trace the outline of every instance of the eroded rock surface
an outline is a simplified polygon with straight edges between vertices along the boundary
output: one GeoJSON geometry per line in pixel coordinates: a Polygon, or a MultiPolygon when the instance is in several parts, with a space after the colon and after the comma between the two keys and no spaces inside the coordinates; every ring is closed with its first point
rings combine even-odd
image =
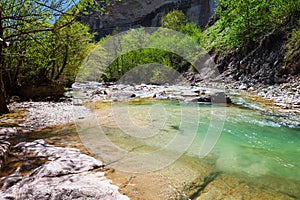
{"type": "Polygon", "coordinates": [[[46,158],[48,161],[35,169],[27,175],[22,175],[19,168],[14,174],[2,178],[2,189],[0,192],[1,199],[71,199],[98,199],[128,199],[127,197],[119,193],[117,186],[111,185],[111,181],[105,178],[104,173],[98,170],[96,173],[95,169],[99,169],[103,166],[102,162],[80,152],[79,150],[71,148],[64,148],[52,146],[45,143],[44,140],[35,140],[37,141],[26,143],[27,142],[20,143],[14,147],[15,153],[20,152],[29,158],[35,157],[46,158]]]}
{"type": "Polygon", "coordinates": [[[175,9],[182,10],[186,15],[189,21],[192,21],[198,24],[202,27],[206,25],[213,13],[215,5],[213,0],[167,0],[169,1],[161,0],[128,0],[124,1],[117,1],[111,8],[107,8],[111,13],[100,17],[98,13],[96,13],[81,20],[90,25],[92,32],[98,32],[98,37],[104,36],[111,33],[117,29],[121,31],[127,30],[136,26],[152,27],[156,27],[161,25],[161,17],[171,11],[175,9]]]}

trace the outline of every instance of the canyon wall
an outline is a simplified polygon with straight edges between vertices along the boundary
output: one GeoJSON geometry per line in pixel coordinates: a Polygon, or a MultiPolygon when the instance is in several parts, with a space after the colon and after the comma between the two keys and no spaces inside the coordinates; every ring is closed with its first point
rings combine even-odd
{"type": "Polygon", "coordinates": [[[215,5],[214,0],[123,0],[120,2],[116,2],[115,5],[108,9],[109,13],[101,16],[96,13],[92,15],[81,20],[85,23],[90,25],[92,31],[98,33],[97,38],[98,39],[103,36],[110,34],[115,30],[122,31],[127,30],[131,28],[142,26],[147,27],[156,27],[161,25],[161,17],[171,11],[176,9],[183,11],[186,15],[189,21],[192,21],[203,27],[206,25],[209,19],[213,14],[215,5]]]}

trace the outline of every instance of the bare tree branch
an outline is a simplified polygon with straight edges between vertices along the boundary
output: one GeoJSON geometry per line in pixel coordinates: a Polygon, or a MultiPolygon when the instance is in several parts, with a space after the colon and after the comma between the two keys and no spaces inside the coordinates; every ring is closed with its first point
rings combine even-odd
{"type": "Polygon", "coordinates": [[[75,21],[75,18],[73,18],[73,19],[66,23],[60,26],[56,27],[54,26],[53,28],[37,29],[24,31],[19,33],[10,35],[4,38],[4,40],[10,40],[8,39],[16,37],[18,36],[30,34],[34,33],[45,32],[54,30],[58,30],[71,24],[75,21]]]}

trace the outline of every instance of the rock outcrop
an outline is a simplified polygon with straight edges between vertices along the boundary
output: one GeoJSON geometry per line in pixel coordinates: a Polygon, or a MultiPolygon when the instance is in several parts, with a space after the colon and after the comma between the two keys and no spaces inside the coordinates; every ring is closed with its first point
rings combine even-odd
{"type": "Polygon", "coordinates": [[[21,152],[31,160],[38,158],[42,158],[47,161],[32,171],[29,175],[23,176],[20,168],[13,174],[2,178],[2,188],[0,192],[1,199],[39,199],[43,200],[54,199],[62,199],[66,200],[70,199],[93,199],[97,200],[102,199],[113,200],[117,199],[126,200],[129,198],[118,192],[118,187],[110,184],[111,181],[105,178],[104,173],[98,170],[93,171],[102,167],[103,163],[90,156],[83,154],[78,149],[56,147],[47,144],[42,140],[37,140],[30,143],[23,142],[14,147],[14,154],[21,152]]]}
{"type": "Polygon", "coordinates": [[[210,18],[213,14],[215,5],[213,0],[167,0],[169,1],[161,0],[128,0],[124,1],[116,2],[114,6],[108,8],[110,14],[100,16],[96,13],[88,17],[80,19],[85,23],[90,25],[92,31],[98,33],[98,39],[103,36],[110,34],[115,30],[121,31],[128,30],[129,28],[142,26],[147,27],[156,27],[161,25],[161,17],[171,11],[175,9],[182,10],[186,15],[189,21],[192,21],[203,27],[206,25],[210,18]]]}
{"type": "Polygon", "coordinates": [[[237,49],[233,52],[223,54],[219,55],[216,55],[214,60],[218,68],[221,73],[225,71],[223,74],[227,79],[231,79],[235,80],[242,81],[247,84],[253,83],[251,84],[262,83],[268,85],[276,83],[282,83],[286,81],[284,77],[285,73],[283,70],[284,62],[285,48],[285,44],[287,40],[287,32],[283,31],[275,31],[267,36],[252,50],[244,51],[241,49],[237,49]]]}

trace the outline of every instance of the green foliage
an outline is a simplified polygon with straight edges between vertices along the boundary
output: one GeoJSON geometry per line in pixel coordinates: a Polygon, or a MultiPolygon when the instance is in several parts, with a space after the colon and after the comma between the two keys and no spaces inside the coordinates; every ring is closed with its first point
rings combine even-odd
{"type": "Polygon", "coordinates": [[[293,29],[291,35],[291,36],[288,40],[287,44],[286,45],[286,53],[285,58],[286,66],[290,68],[292,68],[293,73],[299,73],[300,71],[300,19],[298,22],[298,26],[293,29]]]}
{"type": "MultiPolygon", "coordinates": [[[[163,50],[157,49],[153,49],[149,48],[140,50],[132,51],[119,57],[112,63],[108,67],[103,74],[102,79],[104,81],[116,81],[121,80],[125,73],[129,73],[131,78],[135,81],[141,83],[151,83],[160,84],[166,81],[171,82],[167,77],[173,76],[172,74],[184,67],[189,65],[189,63],[181,57],[175,54],[163,50]]],[[[125,79],[129,79],[128,74],[125,79]]]]}
{"type": "Polygon", "coordinates": [[[22,85],[32,85],[47,84],[53,82],[59,82],[65,84],[74,81],[78,67],[89,50],[93,35],[90,34],[88,27],[74,21],[79,17],[86,14],[88,9],[99,9],[105,6],[110,6],[111,1],[105,0],[96,1],[94,0],[82,0],[76,4],[72,1],[66,0],[62,0],[50,1],[46,0],[34,1],[29,0],[19,1],[2,0],[0,7],[0,37],[2,41],[0,44],[0,52],[1,68],[3,71],[6,88],[12,89],[22,85]]]}
{"type": "MultiPolygon", "coordinates": [[[[202,36],[200,29],[193,23],[189,23],[179,26],[183,33],[181,33],[167,29],[158,29],[151,34],[143,29],[132,29],[122,35],[109,38],[109,48],[105,50],[105,40],[101,41],[103,48],[99,46],[89,56],[85,65],[98,70],[102,75],[102,81],[119,81],[124,75],[129,73],[131,77],[134,77],[134,80],[138,82],[162,84],[164,82],[172,82],[169,78],[174,78],[176,73],[185,71],[189,69],[191,65],[198,57],[201,52],[201,46],[199,43],[202,36]],[[105,58],[109,58],[113,61],[105,60],[105,58]],[[99,65],[104,67],[99,69],[99,65]],[[93,62],[97,60],[97,64],[93,62]],[[138,70],[134,69],[138,66],[138,70]]],[[[98,72],[88,72],[91,76],[89,79],[98,72]]],[[[125,79],[129,77],[128,75],[125,79]]]]}
{"type": "Polygon", "coordinates": [[[180,31],[182,25],[184,25],[187,21],[185,14],[181,11],[177,10],[173,10],[175,11],[170,12],[166,15],[162,17],[162,27],[178,31],[180,31]]]}
{"type": "Polygon", "coordinates": [[[171,29],[175,31],[181,32],[191,37],[196,41],[201,44],[202,36],[201,30],[197,24],[193,22],[187,22],[187,19],[185,15],[182,11],[176,10],[175,10],[171,12],[162,17],[162,27],[165,28],[171,29]]]}
{"type": "Polygon", "coordinates": [[[23,0],[19,1],[13,0],[1,0],[0,9],[0,113],[7,113],[8,109],[6,105],[6,93],[5,88],[10,90],[23,84],[29,85],[55,81],[62,78],[63,73],[66,76],[73,76],[76,68],[86,51],[86,42],[90,36],[87,36],[87,29],[81,25],[74,23],[79,17],[88,13],[87,10],[96,10],[100,14],[106,11],[104,7],[108,6],[115,1],[105,0],[82,0],[78,1],[66,0],[23,0]],[[73,23],[72,28],[65,29],[73,23]],[[62,28],[66,30],[59,32],[62,28]],[[74,55],[74,59],[70,58],[74,55]],[[51,75],[48,74],[51,70],[51,75]]]}
{"type": "MultiPolygon", "coordinates": [[[[82,61],[87,54],[89,50],[90,43],[93,35],[88,32],[88,27],[76,22],[57,30],[52,31],[36,33],[34,40],[27,36],[23,36],[21,40],[16,41],[12,43],[11,47],[4,50],[4,66],[7,86],[16,87],[22,85],[34,85],[47,84],[51,82],[56,82],[58,81],[63,84],[68,84],[74,80],[79,66],[82,61]]],[[[65,22],[57,21],[57,23],[63,23],[65,22]]]]}
{"type": "Polygon", "coordinates": [[[181,24],[180,31],[188,36],[189,36],[195,41],[200,44],[203,42],[203,35],[201,30],[199,26],[197,26],[197,24],[193,22],[188,22],[190,23],[187,23],[183,25],[182,26],[181,24]]]}
{"type": "Polygon", "coordinates": [[[300,9],[299,5],[299,0],[293,0],[289,1],[283,0],[274,0],[270,1],[264,0],[220,0],[216,12],[219,19],[214,25],[210,27],[204,32],[205,43],[206,49],[214,49],[218,51],[229,51],[239,47],[246,51],[256,45],[261,38],[269,32],[280,27],[288,22],[295,13],[296,11],[300,9]]]}
{"type": "Polygon", "coordinates": [[[83,68],[88,69],[81,72],[83,79],[94,80],[94,77],[101,77],[101,81],[117,81],[121,79],[125,80],[133,76],[135,81],[140,82],[161,84],[166,81],[171,83],[170,77],[175,79],[176,73],[188,70],[202,52],[201,42],[203,37],[201,30],[195,23],[186,23],[186,18],[182,12],[175,10],[162,18],[162,25],[170,29],[158,29],[153,32],[145,31],[143,28],[139,29],[132,29],[120,35],[116,35],[113,37],[108,36],[100,41],[95,49],[91,53],[83,63],[83,68]],[[108,44],[105,43],[109,40],[108,44]],[[126,74],[126,77],[122,77],[126,74]]]}

